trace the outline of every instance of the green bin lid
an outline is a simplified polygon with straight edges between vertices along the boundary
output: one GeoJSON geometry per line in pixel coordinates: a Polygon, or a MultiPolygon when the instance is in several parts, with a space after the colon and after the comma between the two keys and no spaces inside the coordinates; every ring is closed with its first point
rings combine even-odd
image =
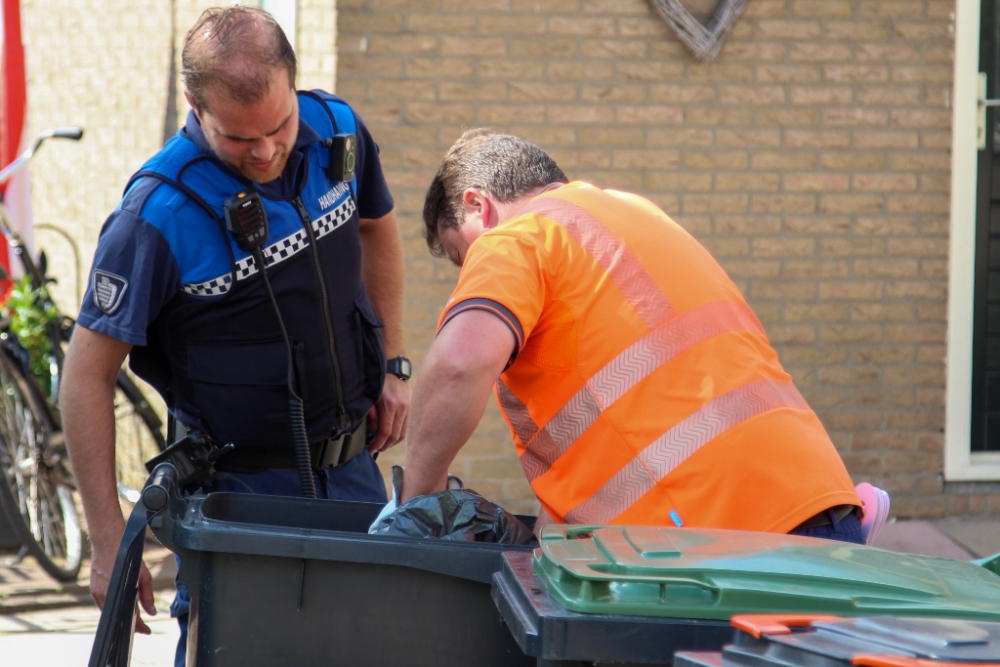
{"type": "Polygon", "coordinates": [[[899,553],[834,541],[778,534],[721,530],[655,527],[606,527],[551,525],[544,528],[534,558],[534,570],[546,584],[550,595],[569,610],[587,613],[721,619],[744,613],[823,613],[850,616],[896,615],[1000,621],[1000,576],[974,563],[899,553]]]}

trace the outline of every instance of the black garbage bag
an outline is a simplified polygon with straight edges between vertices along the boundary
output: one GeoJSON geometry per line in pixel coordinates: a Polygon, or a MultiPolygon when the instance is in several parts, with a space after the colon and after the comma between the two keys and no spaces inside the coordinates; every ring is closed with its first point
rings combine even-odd
{"type": "MultiPolygon", "coordinates": [[[[517,545],[537,545],[538,541],[530,529],[521,521],[498,505],[489,501],[472,489],[450,488],[445,491],[412,498],[376,522],[368,532],[381,535],[430,538],[459,541],[482,542],[517,545]]],[[[401,481],[401,469],[394,465],[393,475],[395,487],[397,478],[401,481]]],[[[397,498],[399,493],[401,482],[396,489],[397,498]]]]}

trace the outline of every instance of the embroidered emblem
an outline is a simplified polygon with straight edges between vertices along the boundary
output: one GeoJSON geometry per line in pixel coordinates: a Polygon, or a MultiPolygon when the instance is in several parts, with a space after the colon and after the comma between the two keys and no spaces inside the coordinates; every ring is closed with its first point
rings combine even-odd
{"type": "Polygon", "coordinates": [[[96,304],[101,311],[109,315],[113,314],[121,304],[129,282],[122,277],[100,270],[94,270],[94,299],[96,304]]]}

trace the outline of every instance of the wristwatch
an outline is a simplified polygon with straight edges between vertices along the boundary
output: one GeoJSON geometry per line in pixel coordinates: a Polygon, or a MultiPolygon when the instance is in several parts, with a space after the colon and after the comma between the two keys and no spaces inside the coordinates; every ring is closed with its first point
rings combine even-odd
{"type": "Polygon", "coordinates": [[[402,380],[406,381],[410,379],[412,374],[412,365],[409,359],[405,357],[397,357],[387,361],[386,372],[395,375],[402,380]]]}

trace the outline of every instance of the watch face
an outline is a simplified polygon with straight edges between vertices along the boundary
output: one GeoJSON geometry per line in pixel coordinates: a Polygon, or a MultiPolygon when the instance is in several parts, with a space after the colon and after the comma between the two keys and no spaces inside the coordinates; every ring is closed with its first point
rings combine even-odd
{"type": "Polygon", "coordinates": [[[387,372],[396,375],[404,380],[408,380],[412,374],[412,365],[408,358],[402,357],[398,357],[388,361],[387,368],[387,372]]]}

